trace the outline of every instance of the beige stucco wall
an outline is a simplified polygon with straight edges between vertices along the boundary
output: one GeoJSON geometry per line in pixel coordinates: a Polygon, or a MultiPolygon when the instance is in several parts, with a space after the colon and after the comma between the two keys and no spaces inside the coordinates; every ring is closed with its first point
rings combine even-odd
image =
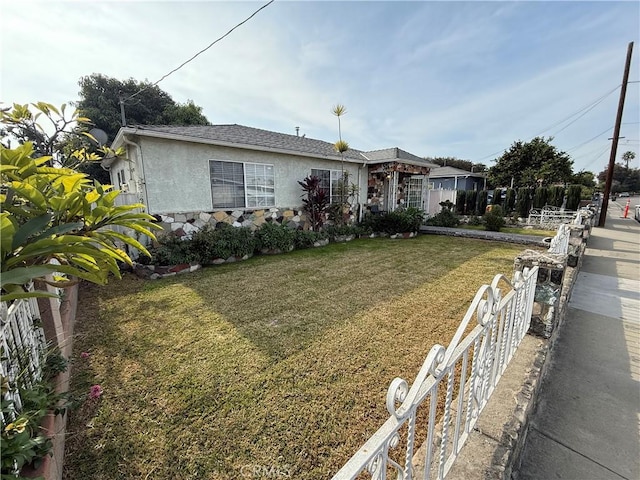
{"type": "MultiPolygon", "coordinates": [[[[116,169],[125,167],[128,175],[133,175],[134,181],[129,182],[132,193],[135,181],[144,172],[149,213],[156,214],[201,211],[214,211],[212,205],[209,160],[215,160],[273,164],[275,171],[275,189],[276,207],[298,208],[302,205],[301,197],[302,191],[297,182],[310,175],[311,168],[341,170],[341,161],[336,161],[226,147],[144,137],[140,137],[136,140],[142,147],[142,166],[136,156],[135,148],[128,146],[128,153],[131,163],[115,162],[112,166],[112,182],[116,180],[116,169]]],[[[345,163],[345,170],[349,172],[351,182],[357,183],[360,170],[360,203],[366,199],[366,168],[361,168],[361,164],[345,163]]]]}

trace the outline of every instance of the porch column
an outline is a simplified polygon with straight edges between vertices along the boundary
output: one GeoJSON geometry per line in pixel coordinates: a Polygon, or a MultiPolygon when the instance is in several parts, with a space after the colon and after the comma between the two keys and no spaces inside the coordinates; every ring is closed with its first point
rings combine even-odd
{"type": "Polygon", "coordinates": [[[391,211],[395,211],[397,207],[397,201],[398,179],[398,173],[397,171],[393,171],[392,179],[391,200],[391,211]]]}

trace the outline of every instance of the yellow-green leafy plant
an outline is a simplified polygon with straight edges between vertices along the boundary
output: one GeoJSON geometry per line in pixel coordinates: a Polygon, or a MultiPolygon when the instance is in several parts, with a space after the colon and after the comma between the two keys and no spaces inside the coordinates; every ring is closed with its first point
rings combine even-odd
{"type": "Polygon", "coordinates": [[[120,276],[118,262],[131,264],[131,259],[121,247],[128,244],[148,256],[146,248],[133,237],[116,231],[114,226],[154,238],[153,230],[159,227],[153,223],[154,217],[140,211],[142,204],[116,206],[115,201],[119,193],[110,186],[91,181],[86,174],[67,168],[56,168],[49,166],[50,156],[34,157],[33,143],[28,142],[13,149],[0,145],[0,229],[1,291],[0,300],[4,301],[35,296],[47,296],[46,292],[28,292],[23,286],[34,279],[41,279],[55,272],[101,284],[106,283],[109,274],[120,276]]]}

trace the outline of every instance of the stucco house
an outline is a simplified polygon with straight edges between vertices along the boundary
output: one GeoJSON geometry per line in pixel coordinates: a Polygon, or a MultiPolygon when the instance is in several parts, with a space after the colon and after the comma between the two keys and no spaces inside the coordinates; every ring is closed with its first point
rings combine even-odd
{"type": "Polygon", "coordinates": [[[123,191],[119,201],[127,203],[144,203],[149,214],[156,215],[165,228],[175,230],[223,222],[256,228],[266,221],[291,222],[304,227],[306,219],[302,210],[302,190],[298,182],[311,175],[319,176],[329,195],[334,195],[343,169],[349,174],[349,182],[358,186],[358,193],[350,201],[354,218],[373,206],[375,210],[393,210],[403,205],[427,209],[429,174],[434,165],[419,157],[397,148],[369,152],[351,149],[344,153],[344,162],[331,143],[296,135],[289,135],[235,124],[204,126],[138,126],[121,128],[112,144],[112,148],[124,147],[127,155],[103,161],[103,167],[110,171],[112,184],[123,191]]]}
{"type": "Polygon", "coordinates": [[[455,190],[482,190],[486,188],[486,173],[471,172],[461,169],[449,166],[433,168],[430,173],[430,181],[434,189],[455,190]]]}

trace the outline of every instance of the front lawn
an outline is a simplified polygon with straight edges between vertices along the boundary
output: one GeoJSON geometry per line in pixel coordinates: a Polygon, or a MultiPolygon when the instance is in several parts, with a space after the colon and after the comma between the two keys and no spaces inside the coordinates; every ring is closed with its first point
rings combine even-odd
{"type": "Polygon", "coordinates": [[[384,400],[390,380],[399,375],[411,383],[433,343],[448,344],[477,289],[499,272],[511,276],[514,257],[523,247],[470,239],[425,235],[409,240],[361,240],[277,256],[260,256],[241,263],[208,268],[195,273],[156,281],[145,281],[131,275],[104,287],[84,285],[81,290],[74,349],[72,390],[83,392],[98,383],[105,393],[71,413],[65,462],[65,479],[187,479],[264,478],[251,475],[261,472],[293,478],[317,479],[330,477],[388,417],[384,400]]]}
{"type": "MultiPolygon", "coordinates": [[[[557,232],[554,230],[547,230],[535,228],[511,227],[502,227],[500,230],[501,233],[505,233],[527,235],[532,235],[546,237],[553,237],[557,232]]],[[[484,225],[475,225],[461,224],[458,228],[473,230],[479,230],[484,231],[486,230],[484,225]]]]}

